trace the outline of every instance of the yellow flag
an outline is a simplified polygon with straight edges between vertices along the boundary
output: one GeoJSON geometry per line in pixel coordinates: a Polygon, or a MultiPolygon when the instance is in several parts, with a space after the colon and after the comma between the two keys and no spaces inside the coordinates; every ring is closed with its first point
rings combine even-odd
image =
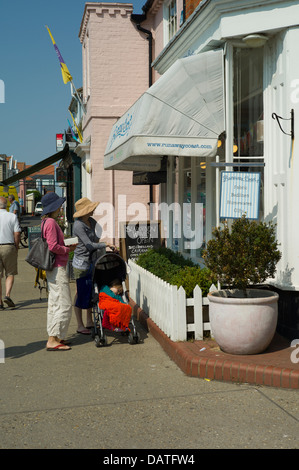
{"type": "Polygon", "coordinates": [[[63,80],[65,84],[71,81],[72,81],[72,77],[67,67],[59,50],[51,33],[47,25],[46,27],[47,29],[53,44],[59,60],[61,68],[62,76],[63,80]]]}

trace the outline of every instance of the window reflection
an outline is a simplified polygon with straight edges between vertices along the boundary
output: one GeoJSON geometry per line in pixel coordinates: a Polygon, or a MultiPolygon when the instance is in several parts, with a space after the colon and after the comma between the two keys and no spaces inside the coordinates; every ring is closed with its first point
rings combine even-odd
{"type": "MultiPolygon", "coordinates": [[[[236,48],[234,51],[234,68],[233,93],[234,115],[234,145],[233,149],[234,161],[242,163],[253,161],[256,163],[263,163],[264,159],[264,137],[263,133],[264,127],[263,78],[263,61],[264,47],[256,49],[242,49],[236,48]]],[[[263,218],[264,210],[264,171],[262,167],[249,166],[241,169],[242,171],[255,172],[261,172],[260,216],[260,219],[263,218]]]]}
{"type": "Polygon", "coordinates": [[[233,153],[235,157],[250,156],[263,156],[264,149],[263,138],[263,48],[257,49],[235,49],[234,54],[234,145],[233,153]]]}

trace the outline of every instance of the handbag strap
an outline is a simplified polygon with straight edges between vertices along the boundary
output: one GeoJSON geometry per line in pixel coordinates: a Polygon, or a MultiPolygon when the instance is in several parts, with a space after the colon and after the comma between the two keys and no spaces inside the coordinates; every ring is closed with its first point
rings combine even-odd
{"type": "Polygon", "coordinates": [[[44,225],[47,219],[43,219],[41,225],[41,236],[44,241],[45,239],[43,235],[43,231],[44,225]]]}

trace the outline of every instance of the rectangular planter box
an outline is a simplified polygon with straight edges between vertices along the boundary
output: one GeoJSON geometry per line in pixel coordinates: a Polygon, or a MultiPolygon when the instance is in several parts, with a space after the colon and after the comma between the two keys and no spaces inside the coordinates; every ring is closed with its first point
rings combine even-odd
{"type": "MultiPolygon", "coordinates": [[[[203,339],[204,331],[210,331],[210,327],[208,315],[208,301],[207,297],[202,297],[202,292],[199,286],[196,286],[193,292],[193,298],[186,298],[186,294],[184,288],[171,285],[139,266],[134,261],[129,260],[130,273],[129,274],[129,286],[130,296],[137,305],[142,308],[164,333],[173,341],[186,341],[188,333],[192,333],[196,340],[203,339]]],[[[213,284],[209,290],[217,290],[213,284]]]]}

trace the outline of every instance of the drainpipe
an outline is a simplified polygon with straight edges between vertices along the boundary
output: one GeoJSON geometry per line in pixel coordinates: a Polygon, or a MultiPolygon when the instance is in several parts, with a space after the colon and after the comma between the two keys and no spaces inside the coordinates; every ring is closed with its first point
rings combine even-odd
{"type": "Polygon", "coordinates": [[[138,24],[136,25],[138,30],[148,35],[147,39],[149,42],[149,88],[152,84],[152,44],[152,32],[140,26],[140,24],[138,24]]]}
{"type": "MultiPolygon", "coordinates": [[[[149,52],[148,56],[149,62],[148,66],[149,72],[149,87],[151,87],[153,83],[152,80],[152,35],[151,31],[146,29],[142,27],[138,21],[138,16],[137,14],[134,18],[133,14],[131,17],[134,22],[136,22],[136,26],[138,30],[148,35],[147,39],[149,42],[149,52]]],[[[151,203],[153,203],[153,187],[154,186],[150,185],[149,190],[149,201],[150,209],[151,207],[151,203]]],[[[150,210],[150,219],[154,218],[152,212],[151,214],[151,208],[150,210]]],[[[142,16],[143,20],[146,18],[142,16]]]]}

